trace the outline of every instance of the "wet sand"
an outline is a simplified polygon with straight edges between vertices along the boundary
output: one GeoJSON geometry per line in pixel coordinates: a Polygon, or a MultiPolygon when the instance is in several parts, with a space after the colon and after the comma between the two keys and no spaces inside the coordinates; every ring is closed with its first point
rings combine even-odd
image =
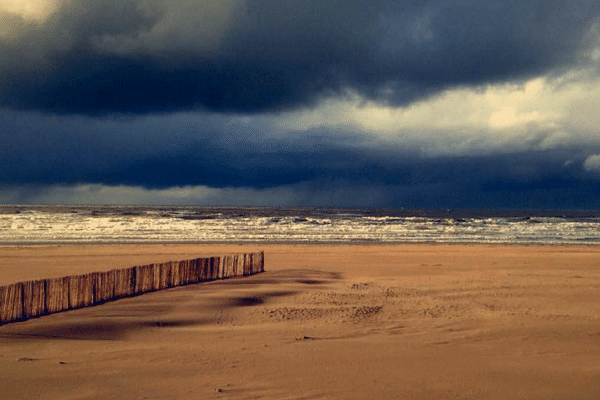
{"type": "Polygon", "coordinates": [[[210,255],[265,250],[265,274],[185,286],[21,322],[0,326],[0,399],[492,399],[599,399],[600,391],[600,248],[565,246],[410,245],[353,246],[207,246],[139,245],[111,246],[10,247],[0,249],[0,284],[210,255]]]}

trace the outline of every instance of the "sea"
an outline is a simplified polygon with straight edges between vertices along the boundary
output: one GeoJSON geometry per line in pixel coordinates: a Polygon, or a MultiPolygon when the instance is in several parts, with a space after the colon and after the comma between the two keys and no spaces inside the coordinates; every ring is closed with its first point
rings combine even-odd
{"type": "Polygon", "coordinates": [[[367,244],[405,243],[476,244],[578,244],[591,245],[600,244],[600,211],[564,210],[424,210],[345,208],[241,207],[155,206],[121,206],[8,205],[0,207],[0,246],[91,244],[215,244],[219,243],[244,244],[268,243],[277,244],[367,244]]]}

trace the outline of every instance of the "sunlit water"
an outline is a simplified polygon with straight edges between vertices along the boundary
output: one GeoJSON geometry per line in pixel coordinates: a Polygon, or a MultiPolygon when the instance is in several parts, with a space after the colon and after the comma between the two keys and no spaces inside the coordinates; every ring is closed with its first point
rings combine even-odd
{"type": "Polygon", "coordinates": [[[435,243],[502,243],[525,244],[600,244],[600,211],[500,211],[412,210],[306,208],[255,208],[158,207],[53,206],[0,206],[0,245],[62,244],[159,243],[435,243]]]}

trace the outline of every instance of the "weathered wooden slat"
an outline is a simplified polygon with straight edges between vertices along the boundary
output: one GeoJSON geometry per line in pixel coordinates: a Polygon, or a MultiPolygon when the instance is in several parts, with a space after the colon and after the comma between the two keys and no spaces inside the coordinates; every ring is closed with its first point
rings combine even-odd
{"type": "Polygon", "coordinates": [[[249,254],[244,254],[244,276],[251,275],[252,275],[252,253],[247,253],[249,254]]]}
{"type": "Polygon", "coordinates": [[[243,255],[237,254],[235,255],[234,256],[234,276],[238,277],[243,275],[243,255]]]}
{"type": "Polygon", "coordinates": [[[253,263],[254,263],[253,269],[253,273],[257,273],[261,272],[260,269],[262,253],[258,252],[254,254],[254,259],[253,263]]]}
{"type": "Polygon", "coordinates": [[[200,259],[191,259],[193,260],[189,260],[188,264],[187,275],[187,283],[190,284],[199,282],[200,278],[200,272],[199,272],[201,264],[200,263],[200,259]]]}
{"type": "Polygon", "coordinates": [[[6,286],[0,287],[0,324],[8,322],[21,320],[23,317],[23,283],[17,283],[6,286]]]}
{"type": "Polygon", "coordinates": [[[257,273],[258,271],[258,267],[260,258],[260,254],[258,253],[253,253],[251,259],[250,273],[253,274],[257,273]]]}
{"type": "Polygon", "coordinates": [[[240,276],[244,276],[246,272],[246,254],[240,254],[240,265],[241,263],[240,272],[240,276]]]}
{"type": "Polygon", "coordinates": [[[179,285],[185,285],[189,283],[190,281],[190,264],[191,260],[184,260],[179,262],[179,285]]]}
{"type": "Polygon", "coordinates": [[[136,273],[136,267],[132,267],[125,269],[119,269],[115,270],[115,277],[114,292],[115,298],[126,297],[135,294],[136,282],[135,271],[136,273]]]}
{"type": "Polygon", "coordinates": [[[135,268],[135,294],[146,293],[152,291],[154,286],[154,264],[149,264],[151,265],[137,266],[135,268]]]}
{"type": "Polygon", "coordinates": [[[198,276],[198,282],[204,282],[210,280],[211,275],[211,271],[210,258],[201,258],[197,260],[198,266],[197,272],[198,276]]]}
{"type": "Polygon", "coordinates": [[[221,263],[223,270],[223,278],[229,278],[234,276],[233,261],[233,256],[229,255],[227,255],[221,257],[221,263]]]}
{"type": "Polygon", "coordinates": [[[46,280],[39,280],[35,281],[31,281],[23,282],[23,317],[26,318],[44,315],[46,312],[46,280]]]}
{"type": "Polygon", "coordinates": [[[213,279],[213,264],[212,257],[208,257],[202,262],[206,264],[206,268],[203,268],[204,273],[203,274],[204,278],[203,280],[209,281],[213,279]]]}
{"type": "Polygon", "coordinates": [[[263,260],[264,255],[263,252],[257,252],[253,254],[253,258],[252,273],[254,274],[262,272],[263,260]]]}
{"type": "Polygon", "coordinates": [[[172,261],[171,264],[170,275],[168,285],[168,287],[175,287],[180,285],[180,272],[179,268],[180,262],[178,261],[172,261]]]}
{"type": "Polygon", "coordinates": [[[190,263],[190,283],[195,283],[200,282],[202,281],[202,277],[203,263],[204,259],[202,258],[196,258],[198,259],[191,260],[190,263]]]}
{"type": "Polygon", "coordinates": [[[233,255],[229,256],[231,257],[231,272],[230,276],[234,278],[237,274],[237,256],[233,255]]]}
{"type": "Polygon", "coordinates": [[[210,258],[200,258],[202,259],[197,259],[198,261],[198,282],[202,282],[209,281],[211,278],[211,271],[210,258]]]}
{"type": "Polygon", "coordinates": [[[158,290],[163,289],[170,287],[171,280],[172,262],[166,262],[159,264],[159,274],[158,287],[154,288],[158,290]]]}
{"type": "Polygon", "coordinates": [[[258,254],[260,254],[260,262],[258,272],[263,272],[266,270],[264,269],[265,263],[265,256],[264,251],[262,251],[258,254]]]}
{"type": "Polygon", "coordinates": [[[69,277],[62,277],[58,278],[46,279],[46,311],[49,313],[64,311],[69,309],[69,277]]]}
{"type": "Polygon", "coordinates": [[[161,287],[161,270],[162,266],[159,262],[159,264],[152,264],[152,291],[159,290],[161,287]]]}
{"type": "Polygon", "coordinates": [[[218,279],[222,279],[225,277],[224,270],[225,265],[223,256],[219,256],[218,259],[218,279]]]}
{"type": "Polygon", "coordinates": [[[210,279],[213,280],[219,279],[220,263],[220,257],[210,257],[210,279]]]}
{"type": "Polygon", "coordinates": [[[234,277],[237,276],[237,272],[238,256],[236,255],[231,255],[232,261],[232,275],[230,276],[234,277]]]}
{"type": "Polygon", "coordinates": [[[94,272],[89,274],[77,275],[69,277],[69,308],[72,309],[88,306],[94,304],[94,284],[95,276],[94,272]]]}
{"type": "Polygon", "coordinates": [[[109,270],[111,271],[99,272],[95,272],[95,277],[94,302],[95,304],[104,302],[115,298],[115,282],[116,270],[109,270]]]}
{"type": "Polygon", "coordinates": [[[230,277],[226,274],[226,263],[225,256],[220,256],[219,258],[218,256],[219,262],[219,279],[222,279],[230,277]]]}

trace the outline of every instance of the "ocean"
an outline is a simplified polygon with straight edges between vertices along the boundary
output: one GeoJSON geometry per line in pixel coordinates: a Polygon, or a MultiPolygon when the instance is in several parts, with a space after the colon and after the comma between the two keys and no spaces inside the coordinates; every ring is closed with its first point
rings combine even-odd
{"type": "Polygon", "coordinates": [[[342,244],[369,243],[459,243],[516,244],[600,244],[600,211],[456,210],[415,210],[391,209],[250,207],[136,206],[12,206],[0,206],[0,246],[84,244],[227,243],[249,244],[254,243],[342,244]]]}

